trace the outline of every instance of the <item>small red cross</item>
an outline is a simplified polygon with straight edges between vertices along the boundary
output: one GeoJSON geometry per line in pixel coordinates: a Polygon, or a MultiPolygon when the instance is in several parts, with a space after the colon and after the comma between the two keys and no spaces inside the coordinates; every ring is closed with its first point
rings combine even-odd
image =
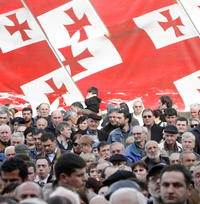
{"type": "Polygon", "coordinates": [[[67,25],[65,26],[68,31],[71,37],[75,32],[80,31],[80,37],[79,41],[82,41],[87,39],[87,35],[84,29],[84,26],[91,25],[86,15],[84,14],[81,19],[78,19],[74,12],[72,8],[69,9],[64,12],[75,22],[73,24],[69,25],[67,25]]]}
{"type": "Polygon", "coordinates": [[[160,13],[162,14],[162,15],[166,17],[168,21],[166,22],[159,22],[159,23],[162,27],[165,31],[166,30],[171,27],[173,28],[176,36],[178,37],[184,35],[179,29],[178,26],[185,26],[182,23],[181,18],[179,17],[174,20],[173,20],[171,15],[170,14],[169,10],[167,10],[160,13]]]}
{"type": "Polygon", "coordinates": [[[20,24],[16,16],[16,14],[11,14],[13,15],[7,16],[14,24],[13,26],[9,26],[7,25],[5,26],[8,31],[11,35],[16,32],[19,31],[21,35],[23,41],[25,41],[31,39],[26,33],[25,30],[31,30],[27,22],[28,21],[24,21],[24,22],[20,24]]]}

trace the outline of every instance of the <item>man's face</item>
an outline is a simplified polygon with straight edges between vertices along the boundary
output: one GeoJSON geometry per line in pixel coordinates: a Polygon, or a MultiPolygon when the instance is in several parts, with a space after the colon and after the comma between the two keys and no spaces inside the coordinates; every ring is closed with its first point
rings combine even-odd
{"type": "Polygon", "coordinates": [[[30,181],[34,181],[36,177],[36,174],[33,167],[31,166],[29,166],[28,169],[28,179],[26,180],[30,181]]]}
{"type": "Polygon", "coordinates": [[[193,151],[193,150],[195,146],[195,141],[191,138],[187,137],[183,139],[182,142],[182,147],[184,151],[193,151]]]}
{"type": "Polygon", "coordinates": [[[124,149],[122,148],[120,144],[113,144],[112,146],[111,144],[110,151],[111,155],[120,154],[124,155],[124,149]]]}
{"type": "Polygon", "coordinates": [[[177,136],[175,135],[177,134],[168,133],[164,133],[164,137],[167,144],[170,145],[175,145],[177,136]]]}
{"type": "Polygon", "coordinates": [[[109,145],[104,145],[106,146],[101,147],[99,151],[99,156],[105,160],[108,160],[110,157],[110,149],[109,145]]]}
{"type": "Polygon", "coordinates": [[[150,193],[152,197],[158,199],[160,196],[160,173],[155,173],[155,174],[149,177],[148,186],[149,193],[150,193]]]}
{"type": "Polygon", "coordinates": [[[190,109],[190,113],[192,118],[196,118],[199,119],[199,117],[198,113],[199,109],[196,107],[194,107],[190,109]]]}
{"type": "Polygon", "coordinates": [[[136,166],[133,170],[133,171],[136,175],[139,180],[143,180],[141,179],[146,178],[147,173],[148,173],[146,169],[142,166],[138,166],[140,165],[136,166]]]}
{"type": "Polygon", "coordinates": [[[64,130],[62,131],[60,131],[62,136],[64,136],[66,138],[70,138],[72,133],[72,131],[70,127],[64,127],[64,130]]]}
{"type": "Polygon", "coordinates": [[[45,152],[48,154],[54,153],[56,148],[56,141],[51,141],[50,139],[46,140],[48,141],[42,142],[42,146],[43,146],[45,152]]]}
{"type": "Polygon", "coordinates": [[[169,172],[166,172],[162,175],[161,180],[161,198],[164,204],[184,204],[189,194],[189,190],[187,185],[186,184],[184,176],[181,172],[173,171],[169,172]]]}
{"type": "Polygon", "coordinates": [[[152,112],[150,111],[145,111],[142,116],[143,117],[143,121],[146,126],[152,126],[154,123],[155,118],[152,112]]]}
{"type": "Polygon", "coordinates": [[[88,125],[89,129],[93,130],[97,130],[97,129],[99,125],[100,121],[92,119],[93,118],[89,118],[88,121],[88,125]]]}
{"type": "Polygon", "coordinates": [[[22,111],[22,115],[26,122],[27,122],[31,121],[32,115],[30,110],[26,110],[28,111],[22,111]]]}
{"type": "Polygon", "coordinates": [[[51,116],[51,120],[54,125],[56,126],[61,122],[63,121],[63,116],[61,112],[59,111],[54,111],[51,116]]]}
{"type": "Polygon", "coordinates": [[[149,142],[146,147],[146,149],[145,147],[147,156],[148,157],[151,159],[155,159],[159,158],[160,154],[160,150],[157,143],[156,143],[152,141],[153,142],[149,142]]]}
{"type": "Polygon", "coordinates": [[[182,133],[186,132],[188,128],[187,123],[186,121],[177,121],[176,126],[178,130],[178,132],[182,134],[182,133]]]}
{"type": "Polygon", "coordinates": [[[78,168],[69,176],[67,176],[67,184],[74,186],[76,188],[80,188],[84,187],[86,181],[86,177],[85,176],[86,172],[85,168],[80,169],[78,168]]]}
{"type": "Polygon", "coordinates": [[[183,154],[182,163],[186,168],[190,168],[192,166],[196,160],[196,155],[195,157],[194,153],[190,152],[192,153],[185,153],[183,154]]]}
{"type": "Polygon", "coordinates": [[[10,140],[11,136],[11,130],[9,126],[5,125],[1,125],[0,128],[0,141],[4,142],[8,142],[10,140]]]}
{"type": "Polygon", "coordinates": [[[19,201],[24,200],[30,198],[41,198],[41,192],[40,188],[36,185],[29,183],[31,184],[26,184],[25,186],[21,187],[19,191],[17,191],[16,197],[19,201]]]}
{"type": "Polygon", "coordinates": [[[144,141],[146,139],[146,135],[142,130],[141,128],[136,128],[138,129],[133,129],[133,132],[134,140],[136,143],[140,143],[144,141]]]}
{"type": "Polygon", "coordinates": [[[173,153],[171,154],[169,160],[170,158],[170,165],[173,164],[181,164],[180,158],[180,154],[178,153],[173,153]]]}
{"type": "Polygon", "coordinates": [[[51,169],[46,159],[38,159],[36,163],[36,174],[40,177],[38,178],[45,179],[47,177],[51,169]]]}
{"type": "Polygon", "coordinates": [[[141,113],[143,109],[142,103],[140,102],[135,102],[133,106],[133,110],[135,114],[136,115],[142,114],[141,113]]]}
{"type": "Polygon", "coordinates": [[[124,113],[117,113],[117,125],[123,128],[128,122],[128,118],[127,120],[124,116],[124,113]]]}
{"type": "Polygon", "coordinates": [[[42,104],[39,109],[39,113],[41,117],[48,117],[50,112],[50,108],[48,104],[42,104]]]}
{"type": "Polygon", "coordinates": [[[14,146],[18,145],[19,144],[23,144],[23,141],[21,137],[12,137],[11,140],[11,145],[14,146]]]}
{"type": "Polygon", "coordinates": [[[116,126],[117,124],[117,113],[115,112],[113,112],[108,115],[108,119],[111,125],[116,126]]]}
{"type": "Polygon", "coordinates": [[[46,120],[42,118],[38,120],[36,125],[38,129],[45,129],[46,128],[48,124],[46,120]]]}
{"type": "Polygon", "coordinates": [[[194,185],[195,189],[199,192],[197,193],[200,193],[200,165],[197,165],[194,169],[193,173],[193,177],[194,185]]]}
{"type": "Polygon", "coordinates": [[[3,124],[8,124],[9,120],[9,117],[7,113],[3,114],[0,114],[0,125],[3,124]]]}
{"type": "Polygon", "coordinates": [[[168,125],[175,125],[177,117],[176,115],[171,115],[173,116],[166,115],[168,116],[165,116],[166,121],[168,125]]]}
{"type": "Polygon", "coordinates": [[[42,134],[43,133],[40,133],[36,135],[33,135],[35,146],[37,148],[42,148],[41,138],[42,134]]]}
{"type": "Polygon", "coordinates": [[[2,179],[3,183],[3,185],[4,187],[10,184],[11,183],[16,183],[14,182],[21,183],[23,182],[23,180],[19,175],[19,170],[17,169],[15,170],[10,172],[6,172],[2,171],[1,174],[2,179]]]}
{"type": "Polygon", "coordinates": [[[15,149],[14,148],[10,148],[6,151],[5,155],[7,159],[11,158],[15,156],[15,149]]]}

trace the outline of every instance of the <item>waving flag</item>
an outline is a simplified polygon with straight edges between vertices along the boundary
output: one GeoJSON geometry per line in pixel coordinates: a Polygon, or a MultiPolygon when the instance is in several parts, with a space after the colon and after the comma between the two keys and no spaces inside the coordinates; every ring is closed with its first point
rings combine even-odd
{"type": "Polygon", "coordinates": [[[50,103],[52,109],[68,106],[75,101],[83,101],[88,87],[95,86],[99,88],[104,107],[107,102],[131,101],[141,97],[146,107],[156,108],[158,96],[166,94],[172,96],[179,109],[187,109],[191,103],[200,101],[200,75],[199,71],[200,61],[198,55],[200,47],[199,34],[199,20],[200,2],[196,0],[182,0],[178,1],[170,0],[163,2],[150,0],[144,5],[138,0],[119,0],[107,2],[106,0],[47,0],[3,0],[0,4],[0,67],[2,75],[0,86],[0,92],[12,94],[23,98],[30,103],[33,109],[42,102],[50,103]]]}

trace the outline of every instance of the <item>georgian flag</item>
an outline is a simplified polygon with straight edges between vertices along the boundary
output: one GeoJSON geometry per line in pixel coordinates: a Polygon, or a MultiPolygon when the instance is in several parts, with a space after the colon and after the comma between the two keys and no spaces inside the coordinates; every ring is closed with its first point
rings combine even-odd
{"type": "Polygon", "coordinates": [[[133,19],[137,26],[144,30],[148,35],[156,48],[157,49],[176,43],[184,40],[198,36],[198,34],[184,10],[181,5],[179,3],[169,6],[156,10],[133,19]]]}

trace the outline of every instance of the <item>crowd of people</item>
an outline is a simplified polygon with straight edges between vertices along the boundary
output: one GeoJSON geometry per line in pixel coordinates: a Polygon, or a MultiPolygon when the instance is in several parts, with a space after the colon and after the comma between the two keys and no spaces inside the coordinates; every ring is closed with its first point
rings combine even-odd
{"type": "Polygon", "coordinates": [[[182,114],[177,111],[170,96],[161,96],[156,110],[146,108],[140,100],[133,101],[131,111],[125,101],[117,105],[108,104],[106,113],[102,114],[100,110],[101,100],[98,96],[98,88],[90,87],[84,103],[74,102],[68,110],[50,110],[49,104],[41,103],[37,108],[37,115],[33,117],[33,110],[29,107],[24,107],[21,112],[9,104],[0,105],[0,188],[1,192],[0,203],[5,204],[52,204],[56,203],[63,204],[120,204],[124,203],[129,204],[200,204],[200,103],[191,104],[189,113],[182,114]]]}

